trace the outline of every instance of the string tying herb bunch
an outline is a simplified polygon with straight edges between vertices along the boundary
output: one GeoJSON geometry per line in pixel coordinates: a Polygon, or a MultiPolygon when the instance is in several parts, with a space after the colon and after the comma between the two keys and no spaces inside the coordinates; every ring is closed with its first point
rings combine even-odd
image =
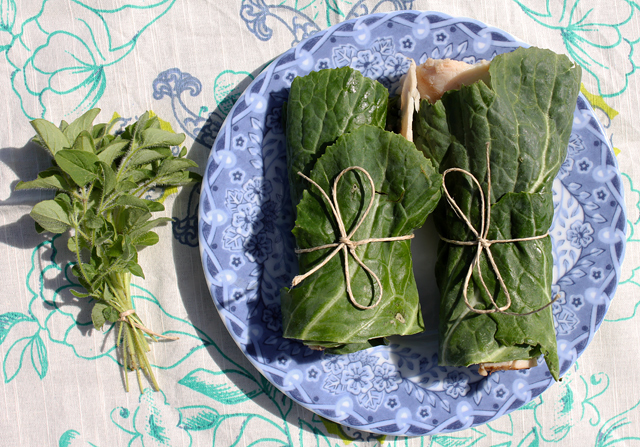
{"type": "Polygon", "coordinates": [[[152,219],[152,213],[165,210],[161,203],[143,198],[150,188],[157,186],[177,187],[198,182],[202,177],[188,170],[198,165],[186,157],[186,146],[175,156],[171,147],[179,146],[186,137],[164,128],[160,120],[151,112],[147,112],[116,136],[113,129],[120,120],[116,114],[108,123],[92,124],[100,110],[93,108],[71,123],[63,122],[58,126],[41,118],[30,122],[38,135],[32,140],[46,149],[52,157],[53,166],[39,173],[35,180],[18,183],[15,189],[55,189],[55,197],[36,204],[30,212],[39,233],[46,231],[58,234],[68,234],[67,246],[77,259],[72,271],[85,291],[70,290],[75,297],[93,299],[92,320],[96,329],[102,329],[106,322],[117,324],[116,348],[120,348],[126,390],[129,391],[128,370],[135,370],[140,390],[143,390],[141,372],[147,375],[156,391],[159,387],[147,357],[150,350],[148,339],[157,341],[158,337],[175,339],[147,329],[134,309],[130,291],[131,275],[145,278],[138,260],[138,249],[158,243],[159,237],[152,229],[172,219],[165,217],[152,219]]]}

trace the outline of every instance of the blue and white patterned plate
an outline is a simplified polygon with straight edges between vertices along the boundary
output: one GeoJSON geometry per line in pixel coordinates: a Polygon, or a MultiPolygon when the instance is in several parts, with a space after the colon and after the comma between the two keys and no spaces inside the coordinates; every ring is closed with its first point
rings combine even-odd
{"type": "MultiPolygon", "coordinates": [[[[282,106],[293,78],[320,69],[350,65],[394,90],[408,66],[406,56],[422,63],[427,57],[459,59],[470,63],[512,50],[524,43],[501,31],[471,19],[451,17],[437,12],[402,11],[360,17],[321,31],[275,59],[245,91],[227,117],[212,148],[202,186],[199,213],[199,238],[203,265],[210,291],[224,323],[244,354],[266,378],[294,401],[326,418],[360,430],[397,435],[421,435],[455,431],[491,421],[529,402],[553,384],[545,364],[527,371],[495,373],[486,378],[478,375],[476,368],[454,368],[437,366],[437,335],[429,334],[394,339],[391,345],[341,356],[329,356],[309,349],[297,342],[282,338],[279,292],[298,272],[291,231],[293,224],[286,169],[285,138],[281,124],[282,106]]],[[[553,306],[562,374],[566,372],[589,344],[603,319],[618,282],[625,243],[625,214],[620,177],[612,147],[584,96],[579,96],[567,158],[554,184],[555,219],[551,231],[554,253],[554,292],[562,296],[553,306]]],[[[426,256],[414,257],[416,271],[431,272],[435,251],[426,256]]],[[[419,285],[422,294],[432,297],[435,284],[423,280],[419,285]]],[[[423,229],[416,243],[431,246],[429,231],[423,229]]],[[[424,305],[425,319],[433,321],[433,302],[424,305]]]]}

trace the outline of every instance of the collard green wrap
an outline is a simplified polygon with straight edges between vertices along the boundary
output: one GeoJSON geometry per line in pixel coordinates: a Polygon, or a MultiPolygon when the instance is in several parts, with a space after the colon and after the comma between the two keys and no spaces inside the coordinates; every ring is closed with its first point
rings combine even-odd
{"type": "MultiPolygon", "coordinates": [[[[335,219],[318,190],[296,173],[300,172],[316,181],[330,194],[329,185],[342,170],[351,166],[359,166],[367,170],[375,181],[375,202],[373,208],[352,240],[370,237],[386,237],[410,234],[413,229],[422,225],[437,203],[440,193],[441,177],[430,162],[410,143],[400,136],[385,131],[389,92],[379,83],[348,67],[337,69],[321,70],[293,80],[286,110],[287,159],[290,191],[297,217],[294,233],[299,248],[308,248],[335,242],[339,236],[335,219]]],[[[283,289],[281,296],[284,336],[333,353],[349,353],[383,343],[386,335],[417,333],[424,328],[412,266],[409,240],[396,242],[372,243],[358,247],[356,252],[381,280],[385,292],[380,304],[373,309],[366,310],[356,309],[347,296],[343,256],[339,254],[319,270],[293,289],[283,289]]],[[[348,232],[363,209],[365,197],[371,197],[370,185],[362,173],[351,171],[340,182],[339,194],[342,216],[348,232]]],[[[360,268],[350,255],[349,260],[351,285],[356,299],[361,304],[370,305],[379,291],[374,279],[360,268]]],[[[331,250],[322,250],[299,255],[300,274],[306,273],[327,256],[331,250]]]]}
{"type": "MultiPolygon", "coordinates": [[[[382,337],[417,333],[424,329],[412,264],[410,240],[367,243],[356,248],[357,255],[380,279],[384,293],[378,305],[371,309],[357,309],[347,297],[343,257],[339,254],[293,289],[283,289],[281,296],[284,337],[302,340],[309,345],[330,349],[334,352],[344,353],[369,347],[382,337]]],[[[318,160],[309,176],[330,196],[334,179],[345,169],[355,165],[364,169],[371,175],[375,188],[372,192],[368,179],[359,171],[348,171],[338,183],[336,196],[345,227],[349,232],[365,211],[372,195],[374,199],[372,208],[350,240],[359,241],[370,238],[384,238],[410,235],[414,229],[423,225],[429,213],[435,208],[440,196],[441,177],[430,162],[404,137],[366,124],[340,137],[318,160]]],[[[293,231],[299,248],[306,249],[336,242],[339,236],[336,219],[326,201],[315,187],[309,183],[298,206],[296,225],[293,231]]],[[[362,305],[371,305],[379,292],[376,282],[349,256],[349,277],[355,300],[362,305]]],[[[324,249],[299,255],[300,273],[308,272],[333,250],[324,249]]]]}
{"type": "MultiPolygon", "coordinates": [[[[564,56],[536,48],[520,48],[511,53],[497,56],[490,65],[491,87],[479,82],[445,94],[441,100],[432,105],[424,100],[414,122],[415,145],[439,167],[440,173],[451,167],[463,168],[473,174],[487,193],[487,143],[489,143],[491,180],[491,223],[488,240],[515,239],[546,234],[552,222],[553,212],[551,192],[552,182],[565,158],[582,71],[564,56]]],[[[464,302],[462,286],[476,251],[476,246],[462,246],[440,241],[435,274],[441,294],[439,360],[442,365],[459,366],[535,358],[542,354],[553,377],[558,380],[559,366],[551,306],[530,315],[515,316],[498,313],[476,314],[464,302]]],[[[526,313],[540,308],[551,302],[552,258],[550,237],[529,241],[493,244],[490,249],[512,298],[510,313],[526,313]]],[[[444,182],[458,204],[476,228],[480,227],[479,190],[466,175],[451,173],[444,182]]],[[[474,241],[475,237],[446,201],[442,200],[433,216],[440,236],[457,241],[474,241]]],[[[468,288],[469,301],[476,309],[489,309],[493,307],[475,270],[468,288]]],[[[484,253],[479,261],[482,274],[498,305],[503,306],[507,300],[484,253]]]]}

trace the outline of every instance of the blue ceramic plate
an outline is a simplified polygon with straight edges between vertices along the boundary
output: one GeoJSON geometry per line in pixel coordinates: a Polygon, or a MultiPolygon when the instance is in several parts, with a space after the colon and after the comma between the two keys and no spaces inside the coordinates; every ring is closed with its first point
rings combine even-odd
{"type": "MultiPolygon", "coordinates": [[[[510,51],[523,44],[510,35],[472,19],[451,17],[437,12],[403,11],[359,17],[319,32],[274,60],[252,83],[228,115],[211,150],[202,187],[199,211],[199,237],[203,266],[213,300],[233,339],[258,370],[287,396],[320,416],[360,430],[392,435],[421,435],[456,431],[491,421],[533,400],[553,383],[545,364],[523,372],[503,372],[481,377],[475,368],[440,367],[437,363],[437,333],[392,339],[392,344],[342,356],[325,355],[282,337],[279,291],[298,272],[291,231],[293,224],[286,169],[285,140],[281,123],[282,106],[293,78],[315,70],[349,65],[394,91],[407,67],[406,56],[422,63],[427,57],[459,59],[470,63],[510,51]]],[[[589,344],[604,317],[617,286],[625,241],[625,215],[620,176],[612,148],[585,97],[579,96],[567,157],[554,184],[555,219],[551,231],[554,253],[554,292],[562,296],[553,306],[562,374],[566,372],[589,344]]],[[[428,225],[417,234],[414,259],[427,327],[437,327],[437,291],[432,276],[435,253],[435,234],[428,225]]]]}

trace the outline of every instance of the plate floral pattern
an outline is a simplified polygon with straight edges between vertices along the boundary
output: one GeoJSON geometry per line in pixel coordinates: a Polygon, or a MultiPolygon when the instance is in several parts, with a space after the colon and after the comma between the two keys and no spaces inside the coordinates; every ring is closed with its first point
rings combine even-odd
{"type": "MultiPolygon", "coordinates": [[[[252,83],[230,111],[213,144],[202,186],[199,208],[199,238],[202,262],[210,291],[222,319],[241,350],[265,377],[296,402],[328,419],[364,431],[397,435],[423,435],[455,431],[486,423],[523,406],[546,390],[553,381],[544,365],[522,372],[501,372],[482,378],[475,368],[440,367],[437,363],[437,341],[429,334],[394,339],[392,345],[341,356],[332,356],[313,351],[294,341],[282,338],[279,290],[290,282],[297,271],[291,228],[293,224],[286,169],[285,138],[281,124],[282,106],[293,78],[317,69],[350,66],[383,83],[393,94],[408,67],[407,56],[421,62],[428,58],[451,58],[473,63],[524,45],[510,35],[472,19],[456,18],[434,12],[401,11],[357,17],[310,36],[272,62],[252,83]]],[[[553,184],[555,216],[551,231],[554,254],[554,292],[561,296],[553,307],[562,373],[566,373],[588,345],[603,320],[618,282],[625,245],[626,219],[621,180],[612,148],[584,95],[578,98],[567,159],[553,184]]]]}

